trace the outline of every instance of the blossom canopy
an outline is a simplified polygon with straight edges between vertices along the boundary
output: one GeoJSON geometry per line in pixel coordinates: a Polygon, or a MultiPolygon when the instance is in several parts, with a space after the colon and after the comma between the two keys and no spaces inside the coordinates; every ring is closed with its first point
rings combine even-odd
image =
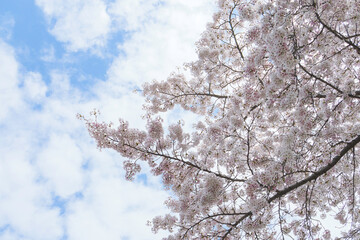
{"type": "Polygon", "coordinates": [[[343,237],[351,239],[360,234],[359,187],[360,183],[358,158],[360,134],[360,3],[356,0],[220,0],[218,11],[197,44],[198,60],[185,64],[183,73],[173,73],[166,81],[154,81],[143,86],[147,126],[146,130],[132,129],[127,121],[121,119],[117,128],[109,124],[87,119],[86,123],[90,133],[96,140],[100,148],[112,148],[126,158],[124,165],[128,180],[141,170],[138,161],[148,162],[153,174],[162,176],[164,185],[173,191],[174,196],[166,202],[172,213],[154,218],[151,225],[154,232],[163,229],[170,231],[169,239],[283,239],[291,237],[297,239],[333,239],[332,231],[323,222],[325,218],[337,221],[344,227],[343,237]],[[158,113],[171,111],[176,105],[201,116],[202,120],[195,124],[192,132],[186,132],[182,121],[166,126],[158,113]]]}

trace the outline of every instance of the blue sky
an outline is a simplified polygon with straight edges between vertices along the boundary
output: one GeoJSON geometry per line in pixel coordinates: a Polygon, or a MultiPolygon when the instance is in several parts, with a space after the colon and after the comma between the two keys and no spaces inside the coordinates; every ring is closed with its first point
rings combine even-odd
{"type": "MultiPolygon", "coordinates": [[[[99,151],[84,127],[84,123],[75,118],[77,113],[87,114],[94,108],[100,109],[102,120],[116,122],[119,116],[128,120],[133,127],[142,128],[144,124],[142,118],[142,98],[132,91],[143,83],[155,79],[165,79],[176,67],[196,58],[194,44],[212,16],[215,6],[213,0],[33,0],[0,0],[0,198],[0,240],[85,239],[126,239],[130,240],[161,239],[164,233],[154,236],[146,225],[147,221],[168,211],[162,204],[170,195],[162,189],[160,180],[147,173],[147,167],[143,165],[143,171],[134,182],[127,182],[124,178],[121,156],[112,151],[99,151]]],[[[163,116],[169,120],[180,115],[179,114],[163,116]]],[[[184,115],[185,119],[191,119],[191,115],[184,115]]]]}

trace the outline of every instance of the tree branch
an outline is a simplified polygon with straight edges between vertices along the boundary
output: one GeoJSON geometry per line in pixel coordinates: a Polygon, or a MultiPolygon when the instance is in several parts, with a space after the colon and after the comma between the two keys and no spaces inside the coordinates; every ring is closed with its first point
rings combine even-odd
{"type": "Polygon", "coordinates": [[[270,203],[276,199],[281,197],[293,190],[311,181],[316,179],[327,172],[328,171],[335,166],[346,153],[356,146],[360,141],[360,135],[358,135],[358,136],[346,145],[338,155],[334,157],[332,161],[327,165],[321,168],[308,177],[276,193],[275,195],[268,199],[269,204],[270,203]]]}
{"type": "MultiPolygon", "coordinates": [[[[218,177],[221,178],[225,179],[229,181],[238,182],[244,182],[247,180],[234,178],[221,174],[222,173],[217,173],[207,169],[202,168],[199,166],[189,161],[171,156],[162,154],[162,153],[147,151],[149,150],[144,150],[133,146],[129,144],[123,143],[123,145],[133,149],[140,152],[156,156],[161,157],[172,160],[177,161],[184,163],[184,164],[197,169],[201,171],[213,174],[218,177]]],[[[116,141],[117,140],[111,139],[114,141],[116,141]]]]}
{"type": "MultiPolygon", "coordinates": [[[[279,198],[287,194],[293,190],[298,188],[306,184],[311,181],[316,179],[327,172],[337,164],[343,156],[357,145],[360,141],[360,135],[357,136],[357,137],[347,144],[337,156],[335,156],[329,164],[321,168],[308,177],[282,190],[277,192],[276,194],[267,200],[269,204],[270,203],[279,198]]],[[[245,219],[253,215],[254,214],[250,211],[245,214],[233,224],[231,228],[226,231],[225,235],[221,238],[224,239],[229,235],[233,228],[234,228],[239,224],[245,219]]]]}
{"type": "Polygon", "coordinates": [[[351,41],[350,42],[349,38],[358,36],[356,35],[348,37],[343,36],[342,34],[337,31],[333,29],[329,26],[320,18],[319,14],[315,11],[315,13],[316,17],[321,24],[330,32],[334,34],[336,37],[345,42],[351,46],[356,50],[359,55],[360,53],[360,47],[355,44],[351,41]]]}

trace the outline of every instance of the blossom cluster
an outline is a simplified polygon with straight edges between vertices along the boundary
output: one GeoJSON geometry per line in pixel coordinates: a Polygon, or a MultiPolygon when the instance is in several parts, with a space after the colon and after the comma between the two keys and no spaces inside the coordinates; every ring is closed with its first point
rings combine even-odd
{"type": "Polygon", "coordinates": [[[87,120],[88,129],[100,148],[112,148],[128,159],[123,165],[130,180],[141,170],[138,161],[146,161],[155,175],[161,175],[165,187],[172,190],[174,196],[165,203],[173,214],[154,218],[152,228],[154,232],[164,228],[172,233],[167,239],[331,239],[331,230],[320,224],[323,216],[331,217],[345,225],[344,237],[353,238],[360,228],[358,144],[360,140],[360,3],[354,0],[220,0],[218,10],[197,44],[198,60],[185,64],[184,69],[192,74],[189,78],[185,73],[173,73],[167,80],[150,82],[143,86],[143,94],[146,100],[147,129],[143,131],[130,127],[126,121],[120,120],[118,127],[92,120],[87,120]],[[195,125],[192,132],[186,132],[181,121],[167,126],[158,114],[172,110],[176,105],[201,116],[203,120],[195,125]]]}

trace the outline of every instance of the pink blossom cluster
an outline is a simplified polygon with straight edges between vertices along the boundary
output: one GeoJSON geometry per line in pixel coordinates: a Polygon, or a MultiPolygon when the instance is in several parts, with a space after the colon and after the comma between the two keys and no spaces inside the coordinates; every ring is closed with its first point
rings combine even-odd
{"type": "Polygon", "coordinates": [[[360,3],[356,0],[220,0],[218,10],[197,44],[198,60],[185,64],[184,71],[191,71],[191,78],[181,73],[174,73],[166,80],[147,83],[143,87],[147,125],[146,131],[130,128],[128,121],[120,120],[117,127],[95,120],[86,120],[90,134],[97,141],[99,148],[112,148],[128,159],[123,163],[129,180],[140,170],[139,161],[147,162],[155,175],[161,176],[165,187],[172,190],[175,196],[165,202],[173,214],[154,218],[152,228],[154,232],[163,229],[170,231],[168,239],[332,239],[333,234],[322,222],[324,218],[332,218],[344,227],[343,238],[356,239],[360,236],[360,182],[358,157],[360,136],[360,3]],[[195,125],[192,132],[186,132],[182,121],[167,126],[157,113],[171,111],[176,105],[202,116],[203,120],[195,125]]]}

